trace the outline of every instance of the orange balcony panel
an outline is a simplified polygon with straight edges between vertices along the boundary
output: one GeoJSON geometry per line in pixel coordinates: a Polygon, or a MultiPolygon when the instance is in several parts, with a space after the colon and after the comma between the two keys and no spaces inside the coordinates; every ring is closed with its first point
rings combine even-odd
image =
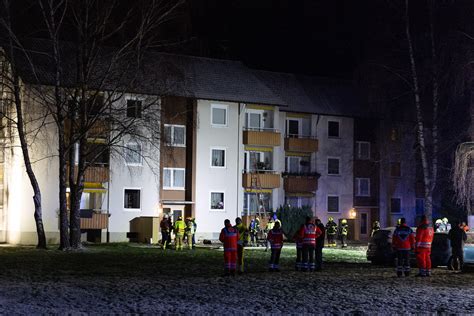
{"type": "Polygon", "coordinates": [[[313,192],[317,190],[318,186],[318,178],[314,176],[286,176],[284,179],[284,188],[286,192],[292,193],[313,192]]]}
{"type": "Polygon", "coordinates": [[[242,179],[242,186],[245,188],[260,189],[258,188],[267,189],[272,189],[280,187],[280,174],[274,173],[244,173],[242,179]]]}
{"type": "Polygon", "coordinates": [[[319,151],[318,150],[318,140],[316,139],[304,138],[285,138],[284,143],[285,147],[285,151],[300,152],[310,152],[310,153],[319,151]]]}
{"type": "Polygon", "coordinates": [[[81,229],[106,229],[108,225],[108,214],[102,213],[98,213],[94,212],[91,218],[81,217],[80,221],[80,225],[81,229]]]}
{"type": "Polygon", "coordinates": [[[269,146],[275,147],[276,146],[280,146],[280,142],[281,138],[279,132],[269,131],[252,131],[243,131],[243,144],[246,145],[269,146]]]}
{"type": "Polygon", "coordinates": [[[110,181],[109,180],[109,170],[108,166],[89,166],[86,170],[85,172],[84,179],[85,182],[99,182],[101,183],[110,181]]]}

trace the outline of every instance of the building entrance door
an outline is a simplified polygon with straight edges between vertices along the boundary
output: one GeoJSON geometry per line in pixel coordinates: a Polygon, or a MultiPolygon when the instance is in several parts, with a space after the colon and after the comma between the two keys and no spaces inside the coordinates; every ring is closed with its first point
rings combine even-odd
{"type": "Polygon", "coordinates": [[[359,211],[359,236],[361,240],[366,240],[369,238],[371,229],[370,226],[370,215],[369,211],[361,210],[363,211],[359,211]]]}

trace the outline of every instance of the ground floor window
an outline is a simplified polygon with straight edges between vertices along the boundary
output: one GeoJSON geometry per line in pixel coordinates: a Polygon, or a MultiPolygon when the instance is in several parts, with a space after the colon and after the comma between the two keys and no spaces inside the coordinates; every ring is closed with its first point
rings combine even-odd
{"type": "Polygon", "coordinates": [[[399,198],[391,198],[391,209],[390,207],[391,213],[400,213],[401,211],[401,199],[399,198]]]}
{"type": "Polygon", "coordinates": [[[337,196],[328,196],[327,199],[327,211],[330,212],[335,213],[339,212],[339,197],[337,196]]]}
{"type": "Polygon", "coordinates": [[[296,197],[286,197],[285,202],[286,205],[288,205],[292,207],[296,207],[300,208],[305,207],[312,207],[313,203],[313,199],[310,197],[300,197],[294,196],[296,197]]]}
{"type": "Polygon", "coordinates": [[[140,189],[124,189],[124,208],[127,209],[132,209],[139,210],[141,207],[140,199],[141,191],[140,189]]]}
{"type": "Polygon", "coordinates": [[[244,200],[243,211],[244,211],[242,215],[257,215],[261,213],[270,211],[271,207],[271,193],[244,193],[244,200]]]}
{"type": "Polygon", "coordinates": [[[210,207],[211,210],[224,210],[224,204],[225,202],[224,197],[224,193],[222,192],[211,192],[211,196],[210,207]]]}

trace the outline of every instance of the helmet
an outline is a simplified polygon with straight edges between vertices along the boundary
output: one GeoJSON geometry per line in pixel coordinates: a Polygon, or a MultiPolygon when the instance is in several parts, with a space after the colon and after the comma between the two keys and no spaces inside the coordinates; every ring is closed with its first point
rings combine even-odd
{"type": "Polygon", "coordinates": [[[347,220],[346,219],[342,219],[341,222],[342,224],[346,224],[347,222],[347,220]]]}
{"type": "Polygon", "coordinates": [[[182,220],[182,216],[178,216],[178,220],[182,220]]]}
{"type": "Polygon", "coordinates": [[[440,219],[438,219],[434,222],[437,224],[441,224],[443,221],[440,219]]]}
{"type": "Polygon", "coordinates": [[[329,221],[333,221],[333,217],[329,217],[328,219],[329,221]]]}
{"type": "Polygon", "coordinates": [[[164,214],[163,218],[166,219],[169,217],[168,214],[164,214]]]}
{"type": "Polygon", "coordinates": [[[443,224],[444,223],[448,223],[448,219],[446,217],[442,219],[443,224]]]}
{"type": "Polygon", "coordinates": [[[236,220],[235,219],[237,225],[241,223],[242,223],[242,219],[239,217],[237,217],[236,220]]]}
{"type": "Polygon", "coordinates": [[[401,223],[401,218],[398,218],[397,221],[397,225],[400,225],[401,223]]]}

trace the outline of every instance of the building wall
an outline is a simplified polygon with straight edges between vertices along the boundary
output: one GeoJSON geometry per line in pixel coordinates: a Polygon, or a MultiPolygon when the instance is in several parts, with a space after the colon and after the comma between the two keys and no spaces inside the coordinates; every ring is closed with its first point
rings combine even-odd
{"type": "Polygon", "coordinates": [[[237,216],[240,216],[239,201],[241,193],[241,171],[239,168],[239,162],[243,164],[243,153],[239,149],[241,135],[239,125],[239,104],[230,102],[222,102],[203,100],[197,100],[196,152],[196,201],[195,206],[196,218],[198,227],[196,235],[198,239],[207,238],[216,238],[222,227],[225,219],[230,219],[233,223],[237,216]],[[211,104],[227,105],[227,127],[215,127],[211,125],[211,104]],[[210,163],[211,147],[226,148],[226,168],[212,168],[210,163]],[[224,210],[210,210],[210,198],[211,192],[224,192],[224,210]]]}

